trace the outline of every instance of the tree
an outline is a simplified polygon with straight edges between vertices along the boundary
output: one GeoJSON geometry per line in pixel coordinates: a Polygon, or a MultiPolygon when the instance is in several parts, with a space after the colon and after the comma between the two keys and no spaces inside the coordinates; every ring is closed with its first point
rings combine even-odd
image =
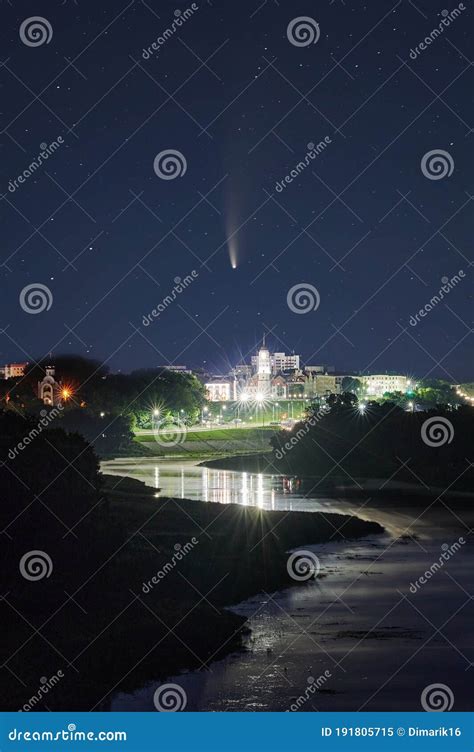
{"type": "Polygon", "coordinates": [[[474,407],[463,406],[456,410],[438,408],[429,412],[409,412],[390,402],[369,402],[362,413],[346,400],[344,395],[336,395],[330,403],[331,409],[327,414],[319,414],[316,421],[307,420],[305,427],[298,423],[291,432],[280,432],[270,440],[275,452],[275,461],[282,471],[305,476],[391,478],[412,482],[417,476],[426,484],[454,488],[469,488],[474,479],[474,467],[468,463],[472,433],[474,429],[474,407]]]}
{"type": "Polygon", "coordinates": [[[331,407],[335,409],[348,408],[353,408],[357,404],[358,400],[356,395],[351,392],[344,392],[341,394],[330,394],[327,400],[327,404],[331,407]]]}
{"type": "Polygon", "coordinates": [[[2,395],[5,400],[7,392],[17,407],[31,411],[38,408],[36,393],[37,383],[43,378],[47,364],[55,366],[55,379],[70,389],[71,395],[64,403],[65,410],[75,412],[79,407],[97,416],[104,412],[109,416],[123,415],[139,425],[149,427],[153,412],[156,408],[164,415],[179,415],[187,422],[195,422],[205,401],[205,388],[193,374],[174,372],[164,368],[138,370],[128,374],[113,374],[99,361],[74,355],[60,355],[49,360],[44,358],[40,363],[28,367],[24,377],[18,379],[18,387],[9,379],[2,395]]]}
{"type": "Polygon", "coordinates": [[[453,385],[445,380],[437,379],[425,379],[418,384],[414,393],[414,398],[418,401],[422,403],[427,407],[434,407],[437,405],[455,405],[462,404],[463,400],[457,394],[453,385]]]}
{"type": "Polygon", "coordinates": [[[342,379],[342,388],[343,392],[350,392],[358,396],[361,391],[362,387],[362,383],[361,379],[351,376],[347,376],[342,379]]]}

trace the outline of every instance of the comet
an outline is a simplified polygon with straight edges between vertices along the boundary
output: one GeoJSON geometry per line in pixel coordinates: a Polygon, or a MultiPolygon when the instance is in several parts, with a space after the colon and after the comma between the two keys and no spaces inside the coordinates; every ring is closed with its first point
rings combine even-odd
{"type": "Polygon", "coordinates": [[[240,257],[238,239],[238,235],[240,228],[240,224],[239,217],[241,213],[239,209],[240,200],[239,202],[240,192],[235,184],[236,180],[235,176],[233,182],[228,184],[226,193],[225,210],[225,224],[226,242],[231,268],[236,269],[239,263],[240,257]]]}
{"type": "Polygon", "coordinates": [[[233,218],[227,215],[226,221],[226,225],[227,245],[229,257],[230,262],[232,269],[236,269],[238,264],[238,257],[237,230],[234,225],[233,218]]]}
{"type": "Polygon", "coordinates": [[[238,262],[237,255],[237,245],[234,241],[234,239],[231,239],[228,243],[229,256],[232,269],[236,269],[237,267],[238,262]]]}

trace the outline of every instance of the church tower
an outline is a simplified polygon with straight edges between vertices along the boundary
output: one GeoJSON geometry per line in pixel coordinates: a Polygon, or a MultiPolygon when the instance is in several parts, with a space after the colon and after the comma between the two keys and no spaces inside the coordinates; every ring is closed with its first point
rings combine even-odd
{"type": "Polygon", "coordinates": [[[264,334],[262,345],[258,353],[257,360],[257,385],[258,394],[264,398],[269,398],[271,391],[271,362],[270,353],[265,344],[265,336],[264,334]]]}
{"type": "Polygon", "coordinates": [[[42,400],[45,405],[50,406],[57,404],[57,399],[58,385],[55,379],[55,368],[51,366],[47,366],[45,370],[45,375],[41,382],[39,380],[37,387],[37,395],[40,400],[42,400]]]}

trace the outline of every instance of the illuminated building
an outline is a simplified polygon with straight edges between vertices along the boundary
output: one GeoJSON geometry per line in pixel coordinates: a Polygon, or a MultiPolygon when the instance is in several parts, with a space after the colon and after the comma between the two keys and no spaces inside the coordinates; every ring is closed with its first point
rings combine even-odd
{"type": "MultiPolygon", "coordinates": [[[[274,375],[280,372],[299,370],[300,368],[300,356],[294,354],[288,355],[283,352],[269,353],[270,360],[271,372],[274,375]]],[[[259,365],[260,352],[256,355],[252,356],[251,361],[252,367],[254,371],[258,371],[259,365]]]]}
{"type": "Polygon", "coordinates": [[[381,374],[375,375],[368,375],[360,377],[360,378],[368,396],[381,397],[388,392],[397,392],[406,393],[410,385],[409,379],[405,376],[401,375],[381,374]]]}
{"type": "Polygon", "coordinates": [[[207,395],[207,399],[212,402],[225,402],[235,400],[236,396],[235,391],[235,382],[229,379],[216,379],[205,383],[205,387],[207,395]]]}
{"type": "Polygon", "coordinates": [[[52,406],[59,404],[60,400],[60,386],[55,379],[55,368],[52,366],[47,366],[45,370],[45,375],[42,380],[38,382],[37,389],[37,396],[45,405],[52,406]]]}
{"type": "Polygon", "coordinates": [[[19,377],[23,376],[26,368],[29,362],[25,362],[23,363],[14,363],[5,365],[1,370],[3,373],[3,378],[6,379],[12,378],[19,377]]]}

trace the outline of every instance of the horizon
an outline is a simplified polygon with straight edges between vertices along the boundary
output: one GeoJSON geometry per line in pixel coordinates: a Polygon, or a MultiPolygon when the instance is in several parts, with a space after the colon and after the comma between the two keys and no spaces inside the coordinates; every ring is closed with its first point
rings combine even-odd
{"type": "MultiPolygon", "coordinates": [[[[48,364],[55,367],[55,359],[59,360],[64,358],[71,359],[77,358],[94,362],[107,369],[107,374],[120,374],[129,375],[137,371],[163,369],[173,370],[179,373],[181,368],[189,371],[194,374],[204,373],[204,375],[214,377],[228,377],[232,370],[239,365],[251,365],[251,358],[258,353],[258,345],[255,351],[250,351],[245,360],[239,360],[229,366],[227,370],[216,371],[208,370],[202,366],[195,366],[185,362],[150,365],[138,365],[127,370],[119,368],[115,369],[106,362],[91,354],[86,355],[76,352],[59,352],[50,358],[44,357],[28,361],[19,359],[13,360],[0,364],[0,368],[7,366],[17,365],[40,366],[45,368],[48,364]]],[[[300,369],[286,369],[287,371],[296,370],[303,370],[308,367],[317,366],[333,369],[329,371],[329,375],[347,376],[390,375],[402,375],[412,380],[421,381],[439,380],[456,385],[471,383],[474,379],[472,375],[462,381],[455,382],[444,376],[431,375],[423,377],[404,369],[393,369],[358,371],[339,368],[334,363],[308,362],[297,352],[285,353],[299,355],[301,359],[300,369]]],[[[271,354],[282,351],[267,347],[271,354]]]]}

